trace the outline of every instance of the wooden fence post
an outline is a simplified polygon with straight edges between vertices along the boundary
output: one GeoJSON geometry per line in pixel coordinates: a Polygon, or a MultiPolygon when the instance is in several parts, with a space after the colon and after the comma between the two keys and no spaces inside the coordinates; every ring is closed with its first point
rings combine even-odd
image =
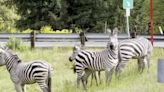
{"type": "Polygon", "coordinates": [[[130,33],[131,38],[136,38],[137,36],[137,32],[135,31],[130,33]]]}
{"type": "Polygon", "coordinates": [[[35,48],[35,34],[36,36],[35,31],[33,31],[30,33],[31,39],[31,49],[35,48]]]}
{"type": "Polygon", "coordinates": [[[87,37],[86,37],[84,32],[80,32],[80,35],[79,33],[81,45],[83,48],[85,45],[85,41],[88,41],[87,37]]]}

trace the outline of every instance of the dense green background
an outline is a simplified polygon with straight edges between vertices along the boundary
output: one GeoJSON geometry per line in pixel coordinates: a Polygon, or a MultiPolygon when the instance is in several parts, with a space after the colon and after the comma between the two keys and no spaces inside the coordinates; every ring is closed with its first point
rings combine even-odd
{"type": "MultiPolygon", "coordinates": [[[[124,0],[0,0],[0,30],[3,31],[7,31],[11,29],[12,28],[16,28],[17,31],[22,31],[22,29],[26,29],[29,28],[35,30],[40,30],[42,26],[48,25],[52,27],[53,30],[62,29],[74,29],[77,27],[84,30],[84,31],[91,32],[104,32],[105,28],[105,23],[107,24],[107,28],[112,28],[116,26],[120,28],[120,31],[125,31],[125,11],[122,6],[122,1],[124,0]]],[[[148,23],[150,18],[149,17],[149,0],[134,0],[134,9],[131,10],[130,25],[130,30],[134,30],[136,25],[137,32],[138,31],[142,33],[148,33],[148,23]]],[[[154,23],[155,27],[155,31],[157,34],[156,29],[158,32],[158,26],[162,26],[163,28],[164,14],[164,0],[153,0],[154,23]]]]}

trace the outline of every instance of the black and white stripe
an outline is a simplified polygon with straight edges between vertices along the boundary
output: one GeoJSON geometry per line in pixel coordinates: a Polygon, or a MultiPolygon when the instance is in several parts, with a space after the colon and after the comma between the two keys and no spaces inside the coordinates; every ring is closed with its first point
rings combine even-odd
{"type": "Polygon", "coordinates": [[[117,34],[117,30],[116,28],[113,32],[113,34],[111,35],[109,43],[108,43],[110,47],[109,49],[106,49],[102,51],[98,52],[94,52],[83,50],[81,50],[75,47],[73,53],[70,57],[70,61],[74,61],[73,62],[75,65],[75,67],[77,75],[77,85],[79,85],[79,81],[82,80],[83,85],[86,90],[86,82],[88,78],[88,76],[92,73],[96,71],[105,71],[106,81],[106,83],[110,83],[108,82],[110,81],[112,76],[113,70],[117,64],[118,62],[118,43],[117,34]]]}
{"type": "Polygon", "coordinates": [[[150,58],[152,53],[153,47],[150,41],[147,39],[143,37],[137,37],[133,39],[130,39],[124,40],[119,43],[119,62],[116,69],[116,75],[119,76],[120,74],[123,70],[123,69],[129,60],[130,59],[132,59],[133,58],[138,60],[138,66],[139,66],[138,68],[140,72],[143,72],[144,69],[147,65],[147,69],[149,69],[150,63],[150,58]]]}
{"type": "Polygon", "coordinates": [[[51,68],[49,64],[44,61],[40,60],[36,60],[29,63],[22,63],[18,56],[11,53],[10,51],[2,49],[1,47],[0,50],[0,66],[5,65],[6,65],[6,67],[9,73],[10,73],[10,77],[13,82],[15,86],[16,91],[19,92],[24,92],[24,86],[25,84],[29,84],[38,83],[43,92],[51,92],[51,73],[50,75],[51,68]]]}

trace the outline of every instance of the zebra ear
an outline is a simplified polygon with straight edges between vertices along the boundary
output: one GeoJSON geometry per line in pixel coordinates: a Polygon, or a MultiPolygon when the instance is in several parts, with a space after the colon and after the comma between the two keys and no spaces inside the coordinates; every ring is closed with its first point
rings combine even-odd
{"type": "Polygon", "coordinates": [[[79,45],[75,45],[73,49],[74,50],[80,50],[81,46],[79,45]]]}
{"type": "Polygon", "coordinates": [[[0,53],[4,52],[4,51],[1,47],[0,49],[0,53]]]}
{"type": "Polygon", "coordinates": [[[116,36],[117,38],[118,29],[119,28],[115,27],[112,32],[111,34],[112,36],[116,36]]]}

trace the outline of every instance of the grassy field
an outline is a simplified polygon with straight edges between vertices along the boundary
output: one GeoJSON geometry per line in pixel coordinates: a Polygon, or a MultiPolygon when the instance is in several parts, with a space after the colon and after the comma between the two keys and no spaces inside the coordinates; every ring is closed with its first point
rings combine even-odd
{"type": "MultiPolygon", "coordinates": [[[[102,83],[101,85],[97,86],[96,87],[95,82],[91,87],[90,84],[90,80],[88,86],[88,91],[91,92],[163,92],[164,90],[164,84],[158,83],[157,80],[157,62],[158,58],[164,58],[164,49],[159,48],[155,48],[154,51],[151,61],[150,73],[145,72],[141,74],[140,75],[137,71],[137,63],[135,60],[131,60],[128,64],[120,80],[118,80],[113,76],[112,83],[108,86],[105,85],[105,79],[103,73],[101,78],[103,82],[102,83]]],[[[74,74],[72,68],[71,70],[72,64],[68,61],[68,57],[70,56],[72,49],[68,48],[54,48],[52,49],[36,49],[32,51],[28,51],[22,52],[16,51],[16,52],[23,62],[27,62],[29,61],[38,59],[45,60],[51,64],[53,66],[54,70],[52,76],[52,92],[82,92],[84,91],[82,87],[82,85],[80,88],[76,88],[76,74],[74,74]]],[[[9,73],[6,71],[6,67],[0,67],[0,92],[16,92],[14,86],[9,77],[9,73]]],[[[32,84],[34,85],[27,85],[26,88],[26,92],[41,92],[41,91],[37,84],[32,84]]],[[[101,50],[99,49],[91,49],[94,50],[101,50]]]]}

